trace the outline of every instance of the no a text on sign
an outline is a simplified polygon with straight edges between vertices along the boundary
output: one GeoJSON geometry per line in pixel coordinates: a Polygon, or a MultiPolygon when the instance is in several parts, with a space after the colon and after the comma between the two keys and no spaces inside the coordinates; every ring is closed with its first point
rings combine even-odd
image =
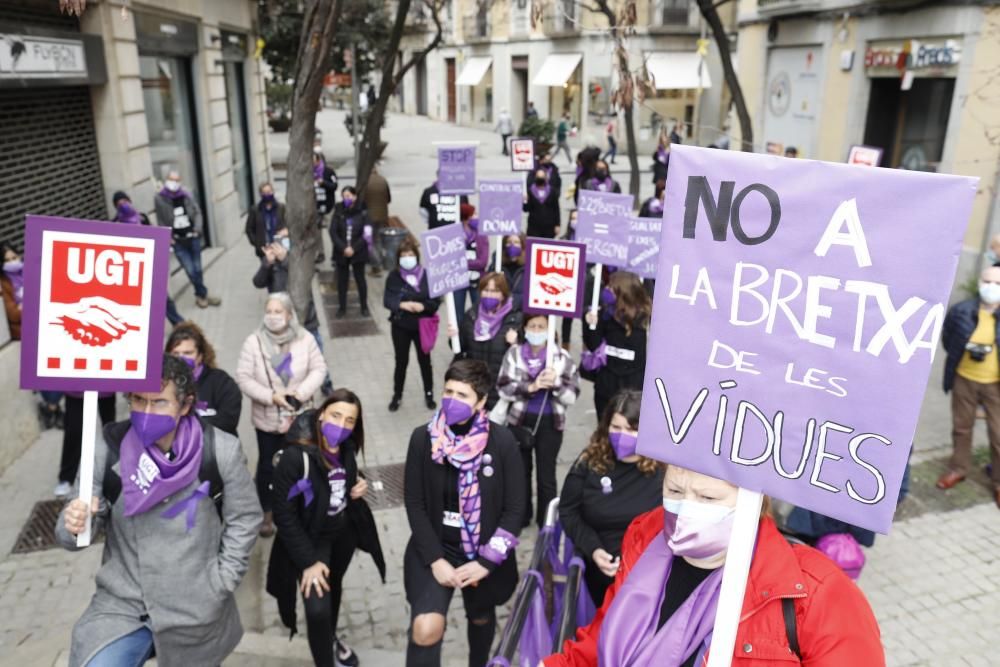
{"type": "Polygon", "coordinates": [[[160,389],[164,320],[169,265],[170,229],[164,228],[28,215],[25,234],[25,285],[22,326],[21,388],[78,391],[156,391],[160,389]]]}
{"type": "Polygon", "coordinates": [[[927,381],[976,188],[976,179],[908,171],[859,169],[849,165],[677,146],[672,151],[650,339],[658,341],[646,364],[638,450],[641,454],[707,474],[871,530],[888,532],[927,381]]]}

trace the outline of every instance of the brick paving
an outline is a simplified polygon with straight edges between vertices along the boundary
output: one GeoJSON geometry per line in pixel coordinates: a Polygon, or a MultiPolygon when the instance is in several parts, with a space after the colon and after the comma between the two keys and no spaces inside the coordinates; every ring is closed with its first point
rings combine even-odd
{"type": "MultiPolygon", "coordinates": [[[[939,369],[929,389],[917,437],[913,496],[906,501],[891,535],[878,537],[860,582],[880,621],[890,666],[997,665],[991,642],[1000,613],[1000,517],[984,486],[972,481],[945,495],[933,489],[933,478],[947,447],[948,405],[937,387],[939,369]]],[[[62,434],[49,430],[0,477],[0,617],[0,666],[65,665],[70,628],[89,600],[101,554],[97,548],[74,554],[58,550],[10,556],[17,534],[35,502],[50,497],[62,434]]],[[[410,430],[427,419],[415,361],[411,365],[402,407],[396,414],[386,411],[391,394],[392,352],[381,302],[381,279],[370,279],[370,304],[378,330],[378,335],[326,341],[326,356],[335,386],[351,386],[364,400],[369,441],[364,464],[372,466],[403,462],[410,430]]],[[[399,507],[375,512],[388,564],[387,583],[382,585],[368,556],[359,552],[346,577],[341,627],[344,638],[358,649],[365,665],[402,665],[409,612],[402,589],[402,556],[409,533],[403,509],[399,507]]],[[[392,212],[419,230],[416,201],[433,168],[434,154],[428,142],[448,137],[481,139],[480,173],[499,177],[508,163],[496,153],[494,135],[420,119],[393,117],[388,125],[389,156],[383,171],[393,188],[392,212]],[[421,136],[421,145],[408,144],[408,136],[421,136]]],[[[243,339],[257,325],[265,296],[249,284],[256,260],[242,241],[220,256],[207,271],[206,282],[225,299],[222,308],[197,310],[189,289],[179,296],[178,307],[201,325],[216,345],[221,366],[233,370],[243,339]]],[[[311,663],[303,634],[288,642],[273,600],[262,591],[270,542],[259,541],[247,576],[236,595],[247,634],[237,653],[225,664],[255,667],[297,667],[311,663]]],[[[585,383],[578,405],[569,412],[567,436],[560,459],[560,477],[582,447],[595,421],[589,384],[585,383]]],[[[460,596],[455,596],[443,651],[447,667],[464,666],[465,642],[460,596]]],[[[338,113],[326,112],[320,116],[329,155],[344,160],[349,150],[329,145],[344,136],[338,113]]],[[[239,431],[252,466],[257,457],[247,404],[239,431]]],[[[441,340],[432,355],[437,388],[450,356],[441,340]]],[[[526,562],[533,544],[534,530],[524,532],[517,558],[526,562]]],[[[579,328],[573,349],[578,352],[579,328]]]]}

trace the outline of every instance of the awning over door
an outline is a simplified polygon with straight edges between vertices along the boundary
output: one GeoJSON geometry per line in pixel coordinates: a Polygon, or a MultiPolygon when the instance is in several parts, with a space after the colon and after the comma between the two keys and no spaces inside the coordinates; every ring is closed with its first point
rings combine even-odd
{"type": "Polygon", "coordinates": [[[478,85],[491,65],[492,57],[484,57],[474,56],[468,58],[455,85],[464,86],[474,86],[478,85]]]}
{"type": "Polygon", "coordinates": [[[560,87],[564,85],[573,73],[582,58],[582,54],[576,53],[566,53],[562,54],[551,54],[547,56],[541,68],[536,74],[531,85],[542,86],[555,86],[560,87]]]}
{"type": "Polygon", "coordinates": [[[703,62],[701,56],[695,52],[660,52],[650,54],[646,61],[647,70],[654,80],[655,88],[661,90],[708,88],[712,86],[707,62],[703,62]],[[699,65],[701,69],[699,80],[699,65]]]}

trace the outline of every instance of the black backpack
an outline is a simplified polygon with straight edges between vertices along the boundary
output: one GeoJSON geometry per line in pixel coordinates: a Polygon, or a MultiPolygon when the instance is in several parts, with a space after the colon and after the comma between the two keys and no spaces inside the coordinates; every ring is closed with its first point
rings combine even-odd
{"type": "MultiPolygon", "coordinates": [[[[107,444],[108,451],[102,485],[103,495],[110,505],[114,504],[121,493],[122,487],[120,475],[111,468],[120,458],[120,443],[130,427],[130,422],[126,420],[107,425],[103,430],[104,439],[107,444]]],[[[208,481],[210,485],[209,494],[215,504],[220,520],[222,516],[223,483],[216,457],[214,437],[214,428],[203,423],[203,445],[202,458],[198,476],[200,482],[208,481]]]]}

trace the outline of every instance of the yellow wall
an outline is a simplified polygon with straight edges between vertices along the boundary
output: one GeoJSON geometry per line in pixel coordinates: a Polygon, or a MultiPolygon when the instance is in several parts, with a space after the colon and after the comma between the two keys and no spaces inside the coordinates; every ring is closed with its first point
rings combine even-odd
{"type": "Polygon", "coordinates": [[[822,95],[823,102],[817,125],[820,129],[817,139],[817,155],[808,157],[825,161],[841,162],[846,159],[848,150],[847,131],[848,113],[852,106],[860,103],[850,96],[853,73],[859,68],[864,68],[864,53],[865,45],[857,42],[856,34],[857,20],[851,19],[848,23],[848,37],[845,42],[835,41],[826,54],[824,84],[822,95]],[[854,63],[851,71],[842,71],[840,67],[840,53],[845,50],[855,50],[854,63]]]}
{"type": "MultiPolygon", "coordinates": [[[[739,33],[737,54],[738,62],[738,76],[752,124],[756,146],[763,150],[762,137],[762,123],[763,103],[766,85],[767,25],[754,24],[742,28],[739,33]]],[[[743,138],[738,118],[734,112],[730,132],[733,138],[730,145],[732,150],[739,150],[742,144],[743,138]]],[[[755,6],[757,2],[751,2],[755,6]]]]}

